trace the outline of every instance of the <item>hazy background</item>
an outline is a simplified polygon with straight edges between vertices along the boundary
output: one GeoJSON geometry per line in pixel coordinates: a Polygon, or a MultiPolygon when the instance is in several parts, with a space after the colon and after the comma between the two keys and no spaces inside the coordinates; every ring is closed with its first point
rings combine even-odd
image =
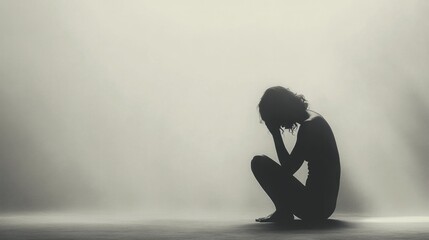
{"type": "MultiPolygon", "coordinates": [[[[335,133],[341,157],[342,173],[338,212],[399,215],[428,213],[429,99],[429,1],[190,1],[0,1],[0,211],[132,211],[145,216],[160,214],[170,216],[236,213],[258,216],[272,212],[272,205],[250,172],[250,161],[254,155],[263,154],[277,158],[271,136],[259,119],[257,104],[266,88],[277,85],[285,86],[305,95],[312,109],[324,115],[335,133]]],[[[297,175],[303,182],[307,173],[305,164],[297,175]]],[[[287,139],[288,148],[293,147],[293,140],[287,139]]]]}

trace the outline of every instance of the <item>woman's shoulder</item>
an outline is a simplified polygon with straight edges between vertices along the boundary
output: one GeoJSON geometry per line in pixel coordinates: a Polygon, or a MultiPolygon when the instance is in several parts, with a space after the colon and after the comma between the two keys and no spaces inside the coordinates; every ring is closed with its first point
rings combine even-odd
{"type": "Polygon", "coordinates": [[[321,114],[318,113],[310,110],[308,110],[309,116],[306,120],[301,123],[300,128],[303,132],[310,132],[319,131],[327,126],[329,126],[326,121],[321,114]]]}
{"type": "Polygon", "coordinates": [[[301,124],[304,125],[313,125],[322,122],[326,122],[322,115],[318,113],[311,110],[307,110],[307,112],[309,115],[309,117],[301,124]]]}

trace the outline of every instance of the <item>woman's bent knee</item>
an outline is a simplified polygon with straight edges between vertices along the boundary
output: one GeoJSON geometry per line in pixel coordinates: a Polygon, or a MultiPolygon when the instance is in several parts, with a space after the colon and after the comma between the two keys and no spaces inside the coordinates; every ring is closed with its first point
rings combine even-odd
{"type": "Polygon", "coordinates": [[[258,169],[263,169],[269,166],[273,166],[277,165],[272,159],[267,156],[263,155],[256,155],[258,156],[254,156],[251,162],[251,168],[253,172],[258,169]]]}

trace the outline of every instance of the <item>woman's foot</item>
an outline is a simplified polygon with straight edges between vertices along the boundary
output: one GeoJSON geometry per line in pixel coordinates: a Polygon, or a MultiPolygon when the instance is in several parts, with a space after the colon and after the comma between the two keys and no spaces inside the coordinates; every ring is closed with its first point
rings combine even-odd
{"type": "Polygon", "coordinates": [[[287,213],[282,213],[278,211],[275,211],[275,212],[265,217],[255,219],[255,221],[260,222],[290,222],[294,220],[294,218],[293,214],[287,213]]]}

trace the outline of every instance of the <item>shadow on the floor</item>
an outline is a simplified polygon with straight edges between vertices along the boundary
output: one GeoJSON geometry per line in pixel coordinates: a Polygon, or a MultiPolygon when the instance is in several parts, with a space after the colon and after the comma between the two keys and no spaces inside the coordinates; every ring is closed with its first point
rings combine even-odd
{"type": "Polygon", "coordinates": [[[300,220],[295,220],[294,222],[285,224],[279,223],[257,223],[257,222],[250,224],[242,225],[238,227],[242,230],[256,231],[260,232],[261,231],[301,231],[301,230],[305,231],[309,230],[310,231],[315,230],[319,231],[328,230],[338,230],[352,227],[353,225],[352,223],[340,220],[333,219],[329,219],[321,223],[312,223],[304,222],[300,220]]]}

